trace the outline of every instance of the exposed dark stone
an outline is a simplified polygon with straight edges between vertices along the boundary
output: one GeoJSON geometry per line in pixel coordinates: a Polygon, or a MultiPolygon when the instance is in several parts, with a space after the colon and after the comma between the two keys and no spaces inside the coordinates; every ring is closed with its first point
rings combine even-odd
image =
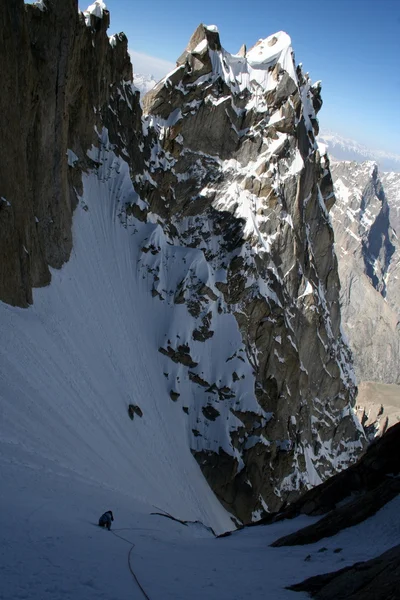
{"type": "Polygon", "coordinates": [[[181,394],[172,390],[170,392],[170,398],[175,402],[179,399],[180,395],[181,394]]]}
{"type": "Polygon", "coordinates": [[[210,386],[210,384],[199,376],[199,375],[190,371],[189,370],[188,376],[189,374],[189,379],[195,383],[203,387],[209,388],[210,386]]]}
{"type": "Polygon", "coordinates": [[[289,587],[291,591],[307,592],[318,600],[399,600],[400,596],[399,588],[400,576],[400,544],[379,556],[366,562],[361,562],[337,571],[312,577],[300,583],[289,587]]]}
{"type": "Polygon", "coordinates": [[[220,416],[220,412],[211,405],[207,405],[201,409],[204,416],[208,419],[212,421],[213,421],[217,420],[215,419],[220,416]]]}
{"type": "Polygon", "coordinates": [[[381,508],[400,493],[400,481],[390,477],[376,488],[364,493],[349,502],[344,506],[338,507],[316,523],[300,530],[294,533],[279,539],[271,545],[275,547],[309,544],[337,534],[342,529],[356,525],[375,514],[381,508]]]}
{"type": "Polygon", "coordinates": [[[293,518],[300,514],[315,515],[328,514],[316,523],[299,531],[278,540],[271,545],[277,546],[313,543],[325,537],[334,535],[343,528],[357,524],[372,515],[384,505],[400,493],[400,480],[396,477],[400,472],[400,456],[397,450],[400,445],[400,423],[387,430],[386,434],[371,445],[363,457],[355,464],[305,494],[296,502],[286,509],[276,515],[271,515],[263,519],[263,523],[289,518],[293,518]],[[346,499],[347,503],[341,505],[346,499]]]}
{"type": "Polygon", "coordinates": [[[2,66],[3,93],[0,99],[0,112],[2,139],[0,167],[1,194],[10,200],[9,215],[0,210],[1,239],[0,299],[13,305],[26,306],[32,302],[32,288],[47,285],[50,281],[49,267],[60,268],[69,258],[72,246],[71,223],[72,215],[77,203],[76,193],[81,189],[80,172],[87,165],[86,150],[97,141],[93,125],[107,124],[113,141],[112,119],[116,120],[108,106],[117,109],[120,123],[136,123],[141,114],[139,100],[126,88],[133,112],[121,103],[117,108],[113,96],[125,81],[132,80],[132,69],[127,51],[127,40],[125,36],[116,36],[114,48],[110,45],[107,30],[109,19],[106,11],[103,19],[97,19],[92,29],[88,28],[79,13],[76,0],[47,0],[45,12],[20,0],[4,0],[0,6],[0,20],[4,34],[0,48],[0,59],[2,66]],[[72,149],[79,159],[74,169],[68,166],[66,149],[72,149]],[[92,106],[101,107],[98,116],[94,115],[92,106]]]}
{"type": "Polygon", "coordinates": [[[129,404],[128,409],[128,413],[132,421],[134,419],[134,415],[136,414],[140,417],[144,416],[142,411],[138,405],[129,404]]]}
{"type": "Polygon", "coordinates": [[[160,347],[159,352],[167,356],[172,360],[177,363],[179,363],[192,368],[196,367],[198,365],[191,357],[189,353],[190,351],[187,346],[179,346],[178,350],[174,350],[170,345],[167,349],[160,347]]]}

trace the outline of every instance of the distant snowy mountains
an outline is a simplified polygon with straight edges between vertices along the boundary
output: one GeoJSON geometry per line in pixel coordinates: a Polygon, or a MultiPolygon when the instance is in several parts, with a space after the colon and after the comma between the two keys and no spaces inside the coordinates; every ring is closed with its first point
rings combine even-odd
{"type": "Polygon", "coordinates": [[[134,85],[135,89],[139,91],[142,96],[154,88],[157,82],[153,75],[148,75],[138,74],[134,73],[134,85]]]}
{"type": "Polygon", "coordinates": [[[400,154],[389,153],[384,151],[371,149],[353,140],[341,136],[331,131],[321,131],[318,137],[318,141],[326,145],[330,155],[338,160],[347,160],[359,162],[370,160],[376,161],[382,171],[395,171],[400,172],[400,154]]]}
{"type": "Polygon", "coordinates": [[[330,214],[335,235],[335,246],[338,259],[342,293],[341,301],[343,326],[353,351],[355,367],[358,382],[373,381],[390,384],[400,382],[400,369],[399,365],[400,349],[399,323],[400,313],[400,252],[397,232],[398,228],[400,173],[380,173],[375,162],[332,161],[330,165],[336,200],[330,214]]]}

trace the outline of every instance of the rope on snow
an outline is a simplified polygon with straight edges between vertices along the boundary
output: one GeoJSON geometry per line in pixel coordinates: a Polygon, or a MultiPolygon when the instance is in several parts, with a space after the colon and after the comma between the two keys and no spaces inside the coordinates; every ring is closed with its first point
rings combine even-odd
{"type": "Polygon", "coordinates": [[[117,537],[131,545],[131,547],[128,554],[128,566],[131,573],[146,600],[150,600],[150,598],[149,597],[140,583],[132,567],[131,562],[131,555],[132,551],[135,546],[135,544],[131,542],[131,541],[120,535],[116,533],[112,530],[110,530],[113,535],[117,537]]]}

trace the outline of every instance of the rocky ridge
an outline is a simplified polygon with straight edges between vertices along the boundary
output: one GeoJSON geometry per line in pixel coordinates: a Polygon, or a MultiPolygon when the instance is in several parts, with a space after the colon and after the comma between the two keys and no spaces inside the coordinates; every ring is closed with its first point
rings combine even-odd
{"type": "Polygon", "coordinates": [[[386,197],[390,208],[390,219],[391,225],[399,238],[400,234],[400,173],[392,172],[383,172],[380,176],[384,191],[386,197]]]}
{"type": "Polygon", "coordinates": [[[325,515],[320,520],[294,533],[275,541],[272,546],[295,545],[308,544],[336,534],[340,530],[354,525],[374,514],[381,508],[400,493],[400,481],[398,477],[400,470],[400,461],[397,451],[400,435],[400,422],[392,427],[380,438],[374,441],[368,448],[366,452],[357,462],[320,485],[307,492],[297,501],[277,515],[272,517],[267,517],[266,521],[275,521],[294,517],[300,514],[306,514],[312,516],[325,515]]]}
{"type": "Polygon", "coordinates": [[[316,576],[290,587],[294,591],[305,591],[318,600],[395,600],[399,599],[398,586],[400,575],[400,544],[389,550],[378,557],[364,562],[359,562],[350,567],[345,568],[338,571],[316,576]]]}
{"type": "Polygon", "coordinates": [[[24,306],[32,301],[31,287],[50,283],[49,267],[60,267],[70,253],[72,208],[80,201],[80,180],[82,171],[113,178],[116,220],[135,236],[142,251],[136,274],[148,288],[149,302],[162,302],[169,315],[169,329],[160,333],[161,345],[155,349],[168,382],[170,400],[180,404],[187,417],[188,442],[204,474],[220,500],[235,515],[247,523],[277,508],[351,462],[363,447],[364,435],[353,414],[355,386],[348,347],[341,332],[337,262],[333,247],[333,233],[328,213],[334,201],[329,166],[321,158],[315,139],[318,129],[316,115],[321,105],[320,88],[295,64],[289,36],[281,32],[260,41],[249,52],[234,56],[222,50],[217,28],[199,25],[173,71],[143,98],[144,117],[134,87],[124,34],[107,38],[108,11],[79,13],[76,1],[47,0],[44,9],[9,0],[2,4],[5,22],[16,25],[21,43],[7,54],[8,91],[13,94],[19,85],[25,92],[14,108],[9,129],[9,154],[1,196],[0,217],[6,233],[0,291],[2,301],[24,306]],[[122,162],[127,161],[135,189],[120,207],[118,177],[122,162]],[[19,167],[23,174],[17,187],[13,179],[19,167]],[[11,76],[17,69],[23,81],[18,84],[11,76]]]}

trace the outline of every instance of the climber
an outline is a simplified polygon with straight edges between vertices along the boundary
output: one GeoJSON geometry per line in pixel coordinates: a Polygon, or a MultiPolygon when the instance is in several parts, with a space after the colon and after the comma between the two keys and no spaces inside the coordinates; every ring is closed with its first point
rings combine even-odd
{"type": "Polygon", "coordinates": [[[98,525],[99,524],[100,527],[106,527],[109,531],[111,528],[111,522],[115,520],[114,519],[113,514],[111,510],[110,510],[106,512],[100,517],[98,525]]]}

